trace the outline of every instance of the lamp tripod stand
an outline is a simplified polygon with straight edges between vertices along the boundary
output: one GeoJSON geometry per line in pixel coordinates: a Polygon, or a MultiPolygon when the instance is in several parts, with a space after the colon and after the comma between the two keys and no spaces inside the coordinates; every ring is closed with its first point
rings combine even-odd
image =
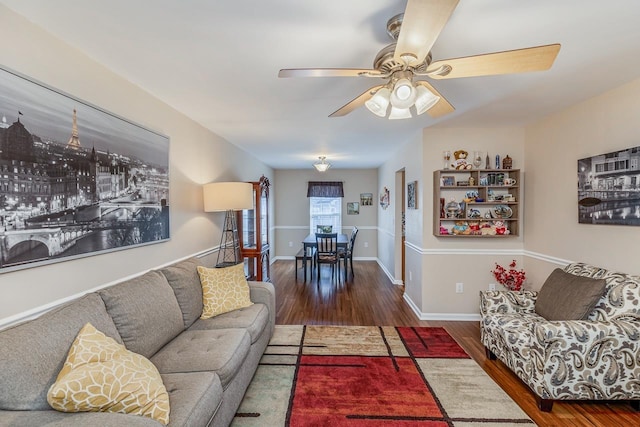
{"type": "Polygon", "coordinates": [[[238,232],[235,212],[232,210],[227,210],[225,216],[224,227],[222,231],[216,266],[218,268],[230,266],[240,263],[242,259],[240,255],[240,246],[238,236],[238,232]]]}

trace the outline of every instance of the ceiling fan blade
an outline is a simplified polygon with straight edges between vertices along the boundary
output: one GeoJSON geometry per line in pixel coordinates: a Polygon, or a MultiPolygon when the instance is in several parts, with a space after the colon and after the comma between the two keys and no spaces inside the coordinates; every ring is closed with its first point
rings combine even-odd
{"type": "Polygon", "coordinates": [[[408,0],[401,26],[394,55],[396,61],[402,61],[404,56],[408,59],[403,59],[410,65],[417,65],[423,62],[460,0],[408,0]]]}
{"type": "Polygon", "coordinates": [[[425,81],[416,81],[413,83],[418,84],[423,86],[441,99],[431,108],[427,112],[431,117],[436,118],[440,117],[453,112],[455,109],[432,85],[425,81]]]}
{"type": "Polygon", "coordinates": [[[306,68],[300,69],[281,69],[279,72],[278,77],[282,78],[293,77],[356,77],[360,76],[371,77],[381,77],[385,75],[381,71],[373,69],[345,69],[323,68],[316,69],[306,68]]]}
{"type": "Polygon", "coordinates": [[[339,109],[332,113],[329,117],[339,117],[344,116],[348,114],[357,108],[361,107],[367,101],[381,88],[385,85],[380,85],[368,89],[360,95],[339,109]]]}
{"type": "Polygon", "coordinates": [[[427,69],[426,74],[435,79],[443,79],[494,75],[547,70],[552,66],[560,49],[561,44],[548,45],[507,51],[438,61],[432,63],[427,69]]]}

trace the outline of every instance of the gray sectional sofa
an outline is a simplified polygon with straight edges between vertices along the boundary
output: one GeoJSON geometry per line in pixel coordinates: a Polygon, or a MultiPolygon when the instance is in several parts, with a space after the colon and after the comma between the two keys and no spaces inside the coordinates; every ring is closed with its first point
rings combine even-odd
{"type": "Polygon", "coordinates": [[[274,331],[275,319],[275,295],[272,283],[249,282],[251,299],[254,305],[204,320],[199,319],[202,309],[202,290],[197,270],[200,260],[192,258],[84,296],[34,319],[0,331],[0,426],[160,426],[155,420],[140,416],[112,413],[62,413],[51,409],[47,402],[46,395],[63,365],[70,347],[80,329],[88,322],[129,349],[146,357],[158,368],[169,395],[171,412],[169,426],[225,426],[229,425],[257,368],[260,359],[274,331]]]}

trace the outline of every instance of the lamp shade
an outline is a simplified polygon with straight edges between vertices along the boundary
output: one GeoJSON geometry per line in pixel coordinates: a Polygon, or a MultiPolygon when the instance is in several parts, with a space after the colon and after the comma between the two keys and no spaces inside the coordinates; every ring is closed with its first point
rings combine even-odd
{"type": "Polygon", "coordinates": [[[403,109],[394,107],[392,105],[391,111],[389,115],[389,120],[404,119],[411,118],[412,116],[410,109],[408,108],[403,109]]]}
{"type": "Polygon", "coordinates": [[[418,95],[415,101],[415,105],[417,114],[420,115],[422,114],[434,106],[440,99],[440,97],[434,94],[423,86],[420,85],[416,88],[418,95]]]}
{"type": "Polygon", "coordinates": [[[203,185],[204,212],[209,212],[235,210],[253,209],[253,187],[251,183],[241,182],[216,182],[203,185]]]}
{"type": "Polygon", "coordinates": [[[387,113],[389,102],[390,92],[388,88],[384,87],[377,91],[373,97],[365,102],[365,106],[373,113],[380,117],[385,117],[387,113]]]}
{"type": "Polygon", "coordinates": [[[415,101],[417,95],[416,90],[410,80],[406,78],[402,78],[397,81],[394,86],[393,90],[390,95],[390,101],[392,106],[399,109],[407,109],[413,105],[415,101]]]}

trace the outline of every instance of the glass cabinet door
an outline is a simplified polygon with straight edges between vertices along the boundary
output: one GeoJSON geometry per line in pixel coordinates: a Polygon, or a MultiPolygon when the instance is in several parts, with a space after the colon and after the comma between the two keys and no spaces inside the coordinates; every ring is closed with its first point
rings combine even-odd
{"type": "Polygon", "coordinates": [[[253,187],[253,209],[244,210],[237,213],[238,229],[240,237],[240,246],[241,254],[244,259],[245,273],[248,280],[268,281],[270,273],[269,258],[269,221],[268,216],[269,208],[268,204],[269,192],[269,180],[263,175],[259,181],[250,182],[253,187]]]}

